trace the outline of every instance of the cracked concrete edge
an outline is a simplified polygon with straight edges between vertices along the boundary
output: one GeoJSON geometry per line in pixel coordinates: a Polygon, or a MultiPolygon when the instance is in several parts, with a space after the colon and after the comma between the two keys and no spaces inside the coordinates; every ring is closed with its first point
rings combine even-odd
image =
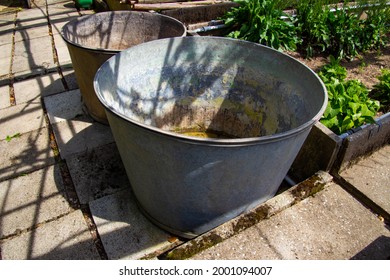
{"type": "MultiPolygon", "coordinates": [[[[235,235],[256,224],[262,220],[267,219],[276,214],[288,208],[306,198],[313,195],[329,186],[333,179],[333,178],[329,173],[322,171],[318,171],[314,175],[262,204],[256,208],[233,219],[215,228],[210,231],[184,243],[159,256],[160,259],[166,259],[175,260],[186,259],[227,239],[235,235]]],[[[149,259],[155,256],[147,256],[143,259],[149,259]]]]}

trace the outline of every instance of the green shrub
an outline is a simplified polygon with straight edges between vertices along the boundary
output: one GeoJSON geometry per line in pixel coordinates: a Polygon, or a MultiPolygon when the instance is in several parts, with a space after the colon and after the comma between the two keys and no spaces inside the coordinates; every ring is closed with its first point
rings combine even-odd
{"type": "Polygon", "coordinates": [[[380,6],[366,11],[366,19],[362,20],[363,24],[363,29],[360,35],[361,47],[362,51],[377,49],[381,47],[386,46],[388,39],[387,35],[390,30],[390,8],[386,6],[380,6]]]}
{"type": "Polygon", "coordinates": [[[300,48],[306,51],[306,55],[310,57],[319,52],[325,52],[334,56],[340,59],[345,58],[352,59],[361,53],[368,50],[379,48],[386,45],[389,31],[390,21],[390,9],[383,0],[376,0],[371,8],[367,8],[366,1],[357,1],[355,9],[349,9],[346,1],[344,2],[345,6],[337,8],[337,5],[327,5],[328,0],[303,0],[296,3],[296,12],[297,14],[296,23],[299,36],[303,39],[300,48]]]}
{"type": "Polygon", "coordinates": [[[226,26],[233,28],[234,31],[228,34],[228,37],[250,41],[266,45],[279,50],[296,50],[297,45],[300,41],[297,35],[296,28],[291,17],[286,14],[276,7],[277,2],[273,0],[234,0],[240,6],[233,8],[225,14],[224,18],[226,26]],[[282,16],[287,18],[289,20],[283,20],[282,16]]]}
{"type": "Polygon", "coordinates": [[[331,54],[340,59],[345,58],[352,58],[358,55],[361,48],[360,35],[363,29],[361,23],[357,14],[348,11],[344,9],[338,9],[333,12],[327,12],[326,22],[329,32],[329,37],[330,43],[328,47],[328,50],[331,54]]]}
{"type": "Polygon", "coordinates": [[[300,47],[306,52],[307,57],[311,57],[317,52],[324,52],[330,45],[329,29],[326,24],[327,11],[324,7],[327,1],[323,0],[303,0],[296,3],[296,22],[298,34],[302,39],[300,47]]]}

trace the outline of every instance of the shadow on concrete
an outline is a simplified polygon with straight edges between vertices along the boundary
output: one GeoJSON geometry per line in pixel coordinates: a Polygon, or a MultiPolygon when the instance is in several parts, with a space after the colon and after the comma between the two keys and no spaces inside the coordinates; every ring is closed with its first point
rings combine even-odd
{"type": "MultiPolygon", "coordinates": [[[[51,222],[59,216],[67,214],[70,209],[66,204],[58,205],[51,214],[47,204],[60,193],[68,200],[69,205],[75,205],[74,201],[69,200],[75,196],[69,190],[70,180],[62,175],[63,168],[59,159],[55,160],[52,149],[54,144],[52,136],[49,132],[45,118],[42,117],[39,124],[30,131],[24,132],[10,141],[1,140],[1,147],[7,151],[6,158],[7,165],[0,165],[0,244],[10,239],[21,238],[26,245],[15,255],[11,252],[17,259],[33,259],[36,254],[35,247],[38,242],[36,232],[43,225],[51,222]],[[58,191],[51,189],[53,179],[58,191]],[[22,216],[23,220],[19,225],[17,221],[22,216]],[[34,181],[29,181],[28,178],[34,178],[34,181]]],[[[12,114],[8,114],[0,120],[0,124],[12,121],[17,121],[24,114],[29,114],[41,109],[41,106],[31,106],[32,104],[39,105],[47,92],[51,93],[59,88],[58,83],[63,85],[67,78],[71,81],[73,73],[69,73],[69,77],[54,81],[47,88],[40,79],[35,79],[42,94],[16,104],[19,108],[12,114]]],[[[29,21],[37,18],[23,20],[25,24],[21,25],[19,20],[6,32],[12,32],[16,28],[21,36],[27,59],[28,68],[33,71],[40,67],[31,52],[30,37],[26,31],[29,21]]],[[[19,79],[24,81],[29,75],[23,77],[11,72],[12,79],[6,82],[11,86],[19,79]]],[[[60,259],[72,258],[72,254],[68,255],[61,254],[60,259]]],[[[43,7],[37,7],[41,12],[43,17],[47,17],[43,7]]],[[[49,257],[55,258],[57,252],[55,249],[53,254],[48,253],[49,257]]],[[[48,22],[32,26],[34,27],[47,26],[48,22]]],[[[2,247],[1,259],[10,252],[5,253],[2,247]]],[[[35,78],[41,76],[33,73],[31,77],[35,78]]],[[[23,95],[23,90],[28,92],[28,88],[20,90],[23,95]]],[[[77,245],[74,250],[80,250],[77,245]]],[[[53,69],[54,73],[60,69],[53,69]]],[[[51,44],[45,47],[51,48],[51,44]]],[[[11,106],[5,109],[12,109],[11,106]]]]}
{"type": "Polygon", "coordinates": [[[354,260],[390,260],[390,237],[382,235],[372,242],[361,251],[355,255],[350,259],[354,260]]]}

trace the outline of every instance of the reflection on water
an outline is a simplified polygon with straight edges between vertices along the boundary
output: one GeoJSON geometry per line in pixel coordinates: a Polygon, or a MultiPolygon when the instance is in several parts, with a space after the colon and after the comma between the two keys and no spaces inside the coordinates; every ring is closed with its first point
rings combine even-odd
{"type": "Polygon", "coordinates": [[[222,131],[218,131],[209,129],[195,128],[189,128],[187,129],[177,129],[173,131],[171,132],[173,132],[187,136],[193,137],[204,138],[229,139],[239,138],[232,135],[230,135],[222,131]]]}

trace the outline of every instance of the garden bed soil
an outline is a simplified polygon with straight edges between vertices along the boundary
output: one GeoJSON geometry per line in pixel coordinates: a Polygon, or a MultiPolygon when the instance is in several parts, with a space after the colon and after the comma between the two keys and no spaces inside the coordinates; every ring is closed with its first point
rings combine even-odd
{"type": "MultiPolygon", "coordinates": [[[[370,51],[365,53],[358,57],[350,61],[346,60],[342,60],[340,64],[347,69],[347,79],[353,79],[360,80],[367,88],[372,89],[374,84],[379,83],[377,78],[381,73],[381,69],[386,68],[390,68],[390,43],[385,46],[379,50],[370,51]]],[[[314,71],[318,73],[323,66],[329,62],[329,59],[327,55],[318,55],[310,59],[305,58],[303,55],[297,52],[285,52],[293,57],[297,59],[309,67],[314,71]]],[[[389,36],[389,42],[390,40],[390,34],[389,36]]]]}

